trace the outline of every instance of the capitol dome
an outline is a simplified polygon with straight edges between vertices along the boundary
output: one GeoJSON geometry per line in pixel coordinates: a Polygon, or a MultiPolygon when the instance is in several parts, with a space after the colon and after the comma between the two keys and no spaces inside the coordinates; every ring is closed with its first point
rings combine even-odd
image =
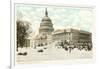
{"type": "Polygon", "coordinates": [[[45,15],[42,20],[40,24],[39,33],[42,34],[51,34],[54,30],[53,25],[51,20],[48,16],[48,13],[46,8],[45,15]]]}
{"type": "Polygon", "coordinates": [[[51,21],[51,20],[48,16],[44,16],[42,20],[43,21],[51,21]]]}

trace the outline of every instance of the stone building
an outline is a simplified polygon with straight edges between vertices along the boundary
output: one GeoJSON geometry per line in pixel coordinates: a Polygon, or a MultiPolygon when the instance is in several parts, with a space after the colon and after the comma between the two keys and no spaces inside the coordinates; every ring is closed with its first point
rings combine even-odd
{"type": "Polygon", "coordinates": [[[85,31],[81,30],[80,30],[69,28],[70,29],[57,30],[52,33],[52,40],[57,41],[62,41],[66,40],[67,42],[71,42],[76,43],[81,41],[86,42],[87,41],[91,41],[91,37],[92,37],[90,32],[85,31]]]}
{"type": "Polygon", "coordinates": [[[64,41],[65,40],[70,43],[76,43],[80,42],[84,41],[82,42],[92,41],[91,38],[91,33],[86,31],[69,28],[67,29],[59,29],[54,31],[53,25],[51,20],[48,15],[47,9],[46,8],[45,15],[42,19],[41,24],[40,22],[39,32],[38,36],[37,34],[34,40],[34,43],[37,44],[47,44],[57,41],[64,41]]]}
{"type": "Polygon", "coordinates": [[[80,30],[79,36],[80,34],[79,39],[79,41],[83,41],[84,42],[85,41],[86,42],[90,41],[88,42],[92,42],[92,33],[82,30],[80,30]]]}
{"type": "Polygon", "coordinates": [[[40,34],[36,35],[36,36],[34,40],[35,40],[35,45],[36,43],[40,44],[43,43],[41,44],[46,44],[47,43],[47,39],[49,35],[50,36],[54,30],[52,22],[48,15],[47,8],[45,11],[45,15],[42,19],[41,24],[40,22],[39,33],[40,34]]]}

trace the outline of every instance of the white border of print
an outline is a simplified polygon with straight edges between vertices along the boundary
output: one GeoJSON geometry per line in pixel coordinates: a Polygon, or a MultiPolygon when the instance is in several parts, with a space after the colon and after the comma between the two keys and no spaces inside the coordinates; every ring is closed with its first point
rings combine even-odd
{"type": "MultiPolygon", "coordinates": [[[[74,63],[73,60],[69,60],[65,61],[66,60],[62,61],[63,60],[60,61],[56,60],[58,61],[53,61],[52,63],[50,60],[48,64],[48,61],[43,63],[35,64],[16,64],[15,59],[15,55],[16,47],[15,49],[16,43],[16,37],[15,39],[16,35],[16,31],[15,27],[16,29],[15,22],[15,10],[14,12],[15,8],[15,4],[19,3],[20,4],[25,4],[23,3],[28,4],[32,4],[46,6],[46,5],[49,6],[56,6],[67,7],[71,7],[86,8],[91,8],[96,9],[92,6],[88,6],[80,5],[70,5],[56,4],[48,4],[44,3],[46,4],[40,3],[34,3],[30,1],[25,2],[27,1],[24,2],[20,1],[11,1],[11,5],[10,3],[11,9],[11,13],[10,11],[11,15],[11,51],[10,49],[11,57],[11,61],[10,65],[12,65],[9,67],[14,68],[19,68],[17,69],[22,68],[28,69],[31,68],[29,69],[36,67],[49,65],[53,64],[51,65],[55,65],[59,64],[57,65],[61,64],[60,65],[70,64],[74,64],[78,63],[76,64],[86,63],[95,62],[95,47],[94,48],[93,52],[94,50],[93,55],[94,53],[93,58],[94,59],[84,59],[80,60],[82,59],[74,60],[74,63]]],[[[95,26],[93,23],[93,33],[92,31],[93,37],[92,36],[93,40],[93,46],[95,46],[95,39],[94,40],[95,36],[95,32],[94,34],[95,29],[94,26],[95,26]]]]}

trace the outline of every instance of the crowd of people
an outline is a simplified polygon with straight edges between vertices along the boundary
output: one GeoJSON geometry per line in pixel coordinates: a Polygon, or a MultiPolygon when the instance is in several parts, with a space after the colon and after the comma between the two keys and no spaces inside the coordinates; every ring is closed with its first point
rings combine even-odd
{"type": "Polygon", "coordinates": [[[60,41],[56,43],[56,47],[59,48],[64,48],[67,52],[69,50],[71,53],[71,49],[72,50],[76,48],[81,51],[82,50],[84,49],[86,51],[91,51],[92,49],[92,42],[88,41],[84,41],[72,42],[74,41],[67,42],[65,39],[64,41],[60,41]]]}
{"type": "MultiPolygon", "coordinates": [[[[79,41],[75,42],[71,41],[69,42],[65,40],[61,41],[58,41],[55,43],[55,47],[59,49],[60,48],[66,49],[65,50],[70,52],[74,49],[76,48],[77,49],[81,51],[81,50],[90,51],[92,50],[92,42],[90,41],[79,41]]],[[[45,43],[39,43],[34,45],[34,49],[36,49],[36,47],[40,47],[43,46],[41,47],[46,46],[49,44],[45,43]]]]}

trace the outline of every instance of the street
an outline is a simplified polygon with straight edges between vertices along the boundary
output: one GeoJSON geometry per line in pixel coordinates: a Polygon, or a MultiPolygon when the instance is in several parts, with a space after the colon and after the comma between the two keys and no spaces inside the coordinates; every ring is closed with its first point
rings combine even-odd
{"type": "Polygon", "coordinates": [[[91,52],[93,51],[89,51],[81,50],[81,51],[77,49],[76,48],[71,51],[71,53],[68,52],[70,51],[66,51],[66,50],[62,48],[57,48],[55,45],[54,47],[54,43],[47,46],[43,47],[37,47],[36,49],[32,48],[21,48],[23,49],[19,48],[19,50],[16,54],[16,61],[19,63],[31,63],[45,61],[59,60],[63,60],[67,59],[65,60],[72,59],[81,59],[88,58],[92,58],[93,53],[91,52]],[[27,55],[23,56],[24,55],[18,55],[18,52],[27,52],[27,55]],[[38,52],[38,50],[41,50],[42,48],[43,52],[38,52]]]}

